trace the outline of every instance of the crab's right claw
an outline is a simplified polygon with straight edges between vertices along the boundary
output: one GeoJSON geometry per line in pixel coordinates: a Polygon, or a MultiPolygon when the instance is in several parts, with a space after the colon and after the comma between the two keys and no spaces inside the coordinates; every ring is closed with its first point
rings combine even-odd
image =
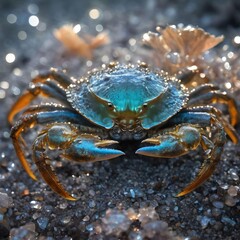
{"type": "MultiPolygon", "coordinates": [[[[79,139],[77,138],[65,148],[62,155],[67,159],[78,162],[97,161],[106,160],[114,158],[124,154],[122,151],[113,149],[103,148],[101,147],[111,145],[117,142],[110,140],[97,140],[93,138],[88,139],[84,138],[79,139]]],[[[33,157],[34,161],[37,166],[40,173],[42,177],[45,181],[51,188],[55,192],[65,198],[73,201],[77,199],[72,196],[66,191],[64,187],[60,182],[51,165],[50,164],[50,160],[42,147],[44,136],[40,136],[35,142],[33,148],[33,157]]]]}

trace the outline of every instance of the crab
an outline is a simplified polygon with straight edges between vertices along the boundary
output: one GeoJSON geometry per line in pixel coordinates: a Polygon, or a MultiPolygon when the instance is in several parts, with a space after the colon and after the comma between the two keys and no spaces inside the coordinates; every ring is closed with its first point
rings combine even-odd
{"type": "Polygon", "coordinates": [[[13,126],[11,132],[11,136],[16,153],[23,167],[32,179],[37,179],[28,162],[24,153],[25,143],[20,133],[38,125],[44,125],[32,144],[32,157],[42,177],[52,190],[68,200],[77,200],[64,187],[60,182],[51,165],[51,161],[48,152],[58,150],[63,158],[79,163],[100,161],[112,159],[126,154],[122,151],[117,149],[117,143],[124,141],[135,141],[141,144],[135,154],[159,158],[173,158],[181,156],[199,148],[203,149],[204,160],[201,168],[195,179],[182,190],[177,196],[183,196],[193,191],[209,178],[213,173],[221,156],[227,135],[234,143],[238,143],[238,137],[234,127],[238,122],[238,110],[235,100],[229,95],[222,91],[219,87],[212,84],[206,84],[200,85],[191,90],[186,86],[193,78],[186,74],[177,76],[161,70],[152,68],[144,62],[134,65],[126,65],[113,62],[98,69],[95,69],[79,80],[69,77],[65,71],[54,69],[39,75],[32,79],[30,87],[16,102],[13,106],[8,117],[9,122],[13,124],[16,114],[23,112],[13,126]],[[39,96],[54,99],[59,103],[44,103],[37,105],[29,105],[39,96]],[[229,118],[225,117],[221,110],[211,104],[219,103],[227,106],[229,118]]]}

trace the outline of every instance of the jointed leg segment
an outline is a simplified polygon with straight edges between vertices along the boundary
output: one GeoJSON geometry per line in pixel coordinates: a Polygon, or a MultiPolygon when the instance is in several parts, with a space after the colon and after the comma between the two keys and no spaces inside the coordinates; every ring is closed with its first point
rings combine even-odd
{"type": "Polygon", "coordinates": [[[190,99],[188,103],[188,107],[190,107],[202,105],[213,104],[218,103],[225,104],[228,106],[228,110],[229,112],[231,125],[234,126],[238,123],[239,119],[239,114],[237,105],[234,99],[230,96],[225,93],[227,92],[223,92],[216,90],[212,90],[212,86],[213,88],[214,86],[209,85],[209,89],[208,89],[207,84],[205,88],[205,86],[200,87],[194,91],[190,94],[190,99]],[[196,94],[199,93],[200,95],[196,94]]]}
{"type": "Polygon", "coordinates": [[[53,98],[61,102],[65,105],[68,106],[69,104],[66,100],[66,95],[64,89],[66,89],[72,82],[64,73],[53,69],[50,70],[50,71],[44,74],[41,74],[36,77],[32,80],[31,85],[27,90],[16,102],[12,107],[9,113],[8,117],[8,121],[12,124],[15,115],[25,108],[36,98],[40,95],[53,98]]]}
{"type": "Polygon", "coordinates": [[[124,154],[124,153],[118,150],[105,148],[102,147],[107,146],[118,142],[111,140],[102,140],[96,135],[80,133],[75,127],[67,125],[55,125],[46,129],[38,136],[33,145],[33,159],[36,164],[41,175],[46,182],[52,189],[54,191],[65,198],[69,200],[76,200],[67,192],[59,181],[55,173],[50,164],[50,160],[45,151],[49,149],[53,150],[60,149],[62,153],[62,156],[69,160],[78,162],[95,161],[99,161],[111,159],[124,154]]]}

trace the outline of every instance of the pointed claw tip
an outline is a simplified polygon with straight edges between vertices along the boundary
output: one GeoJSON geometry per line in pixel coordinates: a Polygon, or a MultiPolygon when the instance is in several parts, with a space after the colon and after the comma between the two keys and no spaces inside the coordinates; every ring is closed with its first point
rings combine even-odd
{"type": "Polygon", "coordinates": [[[146,152],[143,150],[139,149],[134,153],[136,154],[148,156],[146,152]]]}
{"type": "Polygon", "coordinates": [[[182,197],[188,193],[184,193],[183,191],[179,193],[175,196],[178,197],[182,197]]]}
{"type": "Polygon", "coordinates": [[[142,143],[148,143],[156,145],[160,144],[160,141],[158,139],[154,138],[148,138],[144,140],[143,139],[142,143]]]}
{"type": "Polygon", "coordinates": [[[28,169],[24,168],[27,173],[31,178],[32,179],[35,181],[39,181],[38,180],[37,178],[30,168],[26,168],[28,169]]]}
{"type": "Polygon", "coordinates": [[[142,152],[139,148],[135,153],[136,154],[141,154],[142,156],[142,152]]]}
{"type": "Polygon", "coordinates": [[[72,197],[74,196],[69,195],[68,196],[64,196],[65,198],[66,199],[72,201],[77,201],[79,199],[77,198],[72,197]]]}
{"type": "Polygon", "coordinates": [[[120,156],[125,155],[125,153],[119,150],[118,149],[118,153],[115,153],[114,156],[116,157],[120,156]]]}
{"type": "Polygon", "coordinates": [[[34,175],[33,176],[29,176],[35,181],[38,181],[37,177],[34,175]]]}
{"type": "Polygon", "coordinates": [[[143,147],[138,149],[135,153],[141,155],[153,157],[158,157],[156,153],[156,149],[152,146],[148,147],[143,147]]]}
{"type": "Polygon", "coordinates": [[[96,161],[99,161],[112,159],[120,156],[125,155],[125,153],[119,150],[111,149],[110,149],[105,148],[101,149],[99,154],[96,157],[96,161]]]}

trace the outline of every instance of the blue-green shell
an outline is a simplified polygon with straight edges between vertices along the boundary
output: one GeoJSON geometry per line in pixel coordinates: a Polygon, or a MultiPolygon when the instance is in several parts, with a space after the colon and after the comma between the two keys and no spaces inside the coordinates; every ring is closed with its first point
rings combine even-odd
{"type": "Polygon", "coordinates": [[[75,110],[92,122],[107,129],[114,127],[114,119],[108,107],[107,103],[113,104],[117,112],[123,112],[126,110],[137,112],[144,104],[148,104],[148,107],[145,113],[141,118],[141,124],[144,129],[149,129],[163,123],[180,111],[185,105],[188,98],[188,94],[187,92],[177,79],[169,77],[166,73],[149,71],[149,70],[139,67],[117,65],[116,67],[103,69],[94,72],[87,77],[71,85],[68,90],[68,100],[75,110]]]}

